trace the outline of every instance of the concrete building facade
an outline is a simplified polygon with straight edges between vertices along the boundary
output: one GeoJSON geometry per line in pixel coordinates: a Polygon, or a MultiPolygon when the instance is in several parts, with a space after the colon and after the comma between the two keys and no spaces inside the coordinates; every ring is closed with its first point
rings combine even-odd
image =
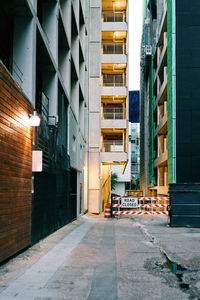
{"type": "Polygon", "coordinates": [[[111,174],[117,174],[116,184],[114,190],[111,191],[112,193],[120,196],[124,196],[126,191],[127,185],[127,184],[131,182],[131,137],[130,135],[131,125],[129,122],[129,134],[128,151],[129,155],[128,160],[125,171],[122,174],[122,170],[120,165],[112,165],[111,168],[111,174]]]}
{"type": "Polygon", "coordinates": [[[121,173],[121,168],[118,166],[111,166],[111,172],[117,174],[118,178],[115,188],[112,192],[121,196],[123,196],[129,191],[139,189],[139,163],[140,165],[139,156],[139,127],[140,129],[139,120],[139,91],[129,91],[129,144],[128,142],[129,150],[129,157],[127,165],[124,174],[121,173]]]}
{"type": "Polygon", "coordinates": [[[131,142],[131,181],[129,186],[127,186],[127,190],[139,190],[140,182],[140,115],[139,111],[140,105],[140,92],[138,91],[129,91],[129,112],[130,136],[129,138],[131,142]]]}
{"type": "Polygon", "coordinates": [[[90,0],[90,46],[89,50],[90,54],[89,95],[89,211],[96,213],[101,212],[104,206],[109,200],[110,188],[101,182],[105,182],[110,186],[110,165],[121,165],[122,173],[128,160],[128,0],[90,0]]]}
{"type": "Polygon", "coordinates": [[[88,209],[88,99],[89,87],[88,76],[89,72],[88,57],[88,40],[89,2],[84,0],[37,0],[26,0],[12,1],[0,1],[0,34],[1,38],[0,53],[0,81],[1,86],[0,105],[6,109],[0,111],[1,127],[0,160],[3,162],[0,173],[0,195],[2,208],[0,214],[1,229],[0,241],[8,239],[7,243],[1,243],[0,254],[0,260],[3,260],[47,235],[74,219],[88,209]],[[42,172],[32,172],[32,150],[42,151],[42,172]],[[41,125],[33,130],[28,123],[28,117],[35,108],[41,117],[41,125]],[[5,136],[10,150],[5,152],[5,136]],[[24,220],[24,226],[19,226],[20,220],[24,220]],[[17,144],[19,148],[14,149],[17,144]],[[5,222],[6,218],[9,222],[5,222]]]}
{"type": "Polygon", "coordinates": [[[141,124],[133,122],[135,123],[130,123],[130,129],[131,135],[130,133],[131,151],[131,184],[129,189],[132,190],[139,190],[140,186],[140,125],[141,124]]]}
{"type": "Polygon", "coordinates": [[[197,50],[200,46],[198,37],[200,23],[197,14],[199,7],[199,1],[193,1],[192,4],[188,1],[174,0],[170,1],[164,0],[148,0],[146,4],[141,53],[141,100],[140,104],[141,118],[141,188],[145,194],[153,195],[168,195],[168,188],[169,184],[195,183],[200,181],[199,172],[200,159],[199,152],[199,114],[200,108],[199,101],[194,100],[198,98],[199,87],[197,78],[199,78],[199,57],[197,50]]]}

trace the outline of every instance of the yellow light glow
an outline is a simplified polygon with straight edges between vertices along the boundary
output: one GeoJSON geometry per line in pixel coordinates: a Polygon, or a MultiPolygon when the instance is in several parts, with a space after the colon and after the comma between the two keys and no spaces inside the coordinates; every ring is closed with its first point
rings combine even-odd
{"type": "Polygon", "coordinates": [[[34,110],[32,115],[31,113],[29,116],[30,117],[29,120],[29,125],[34,127],[38,127],[40,125],[40,121],[41,121],[39,116],[36,111],[37,110],[34,110]]]}

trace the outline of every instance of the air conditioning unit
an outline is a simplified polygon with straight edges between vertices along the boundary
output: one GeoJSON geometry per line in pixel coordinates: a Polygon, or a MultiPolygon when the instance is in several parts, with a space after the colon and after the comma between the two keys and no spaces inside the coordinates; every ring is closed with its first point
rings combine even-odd
{"type": "Polygon", "coordinates": [[[151,56],[152,54],[152,46],[150,45],[146,45],[145,52],[146,56],[151,56]]]}

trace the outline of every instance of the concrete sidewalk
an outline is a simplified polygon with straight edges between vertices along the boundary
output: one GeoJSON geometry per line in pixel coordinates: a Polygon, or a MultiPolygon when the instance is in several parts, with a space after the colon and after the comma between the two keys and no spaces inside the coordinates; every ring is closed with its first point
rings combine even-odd
{"type": "Polygon", "coordinates": [[[0,267],[0,300],[7,300],[17,299],[22,300],[75,300],[88,299],[93,300],[98,299],[137,299],[175,299],[200,299],[200,293],[200,229],[178,228],[167,227],[167,217],[142,216],[138,217],[124,217],[112,220],[89,216],[85,216],[64,227],[0,267]],[[178,274],[174,274],[170,269],[172,263],[177,263],[178,274]]]}

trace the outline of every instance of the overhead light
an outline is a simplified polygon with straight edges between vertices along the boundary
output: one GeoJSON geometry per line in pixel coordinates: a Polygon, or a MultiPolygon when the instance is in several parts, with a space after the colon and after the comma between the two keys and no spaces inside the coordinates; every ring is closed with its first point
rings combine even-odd
{"type": "Polygon", "coordinates": [[[116,7],[120,7],[120,3],[118,2],[114,5],[116,5],[116,7]]]}
{"type": "Polygon", "coordinates": [[[40,124],[41,119],[40,119],[39,115],[35,109],[34,110],[32,114],[29,114],[29,125],[34,127],[38,127],[40,124]]]}
{"type": "Polygon", "coordinates": [[[114,36],[119,37],[120,33],[118,32],[114,32],[114,36]]]}

